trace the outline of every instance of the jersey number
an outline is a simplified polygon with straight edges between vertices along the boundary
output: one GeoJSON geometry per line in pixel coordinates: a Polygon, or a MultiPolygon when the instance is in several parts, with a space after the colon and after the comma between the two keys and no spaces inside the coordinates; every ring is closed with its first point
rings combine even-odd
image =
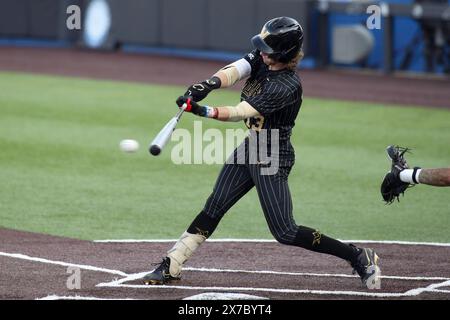
{"type": "Polygon", "coordinates": [[[255,117],[246,119],[246,126],[250,129],[252,129],[258,132],[262,129],[264,123],[264,119],[265,120],[263,116],[257,116],[255,117]]]}

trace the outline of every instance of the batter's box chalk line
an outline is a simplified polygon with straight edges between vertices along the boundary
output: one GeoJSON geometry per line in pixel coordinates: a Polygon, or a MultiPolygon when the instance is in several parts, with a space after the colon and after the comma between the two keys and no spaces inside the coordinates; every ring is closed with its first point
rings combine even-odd
{"type": "MultiPolygon", "coordinates": [[[[230,292],[234,291],[243,292],[262,292],[281,293],[304,294],[329,295],[341,295],[352,296],[375,297],[385,298],[396,297],[410,297],[419,295],[423,292],[427,292],[446,293],[444,289],[437,291],[437,288],[450,285],[450,278],[440,277],[413,277],[391,276],[381,276],[385,279],[390,279],[410,281],[444,281],[426,287],[413,289],[403,293],[377,292],[327,290],[291,289],[269,288],[235,287],[213,287],[164,285],[150,285],[127,284],[125,283],[141,279],[151,271],[147,271],[139,273],[132,274],[124,278],[110,282],[97,284],[97,287],[115,287],[139,289],[171,289],[190,290],[219,291],[230,292]]],[[[342,274],[295,273],[290,273],[275,271],[263,271],[241,270],[198,268],[188,267],[182,270],[186,271],[213,272],[252,273],[250,274],[270,274],[296,276],[328,277],[349,278],[357,278],[357,276],[342,274]]]]}
{"type": "MultiPolygon", "coordinates": [[[[77,267],[84,270],[106,273],[117,276],[120,276],[124,278],[96,285],[96,287],[118,287],[131,288],[154,289],[175,289],[190,290],[213,291],[223,291],[228,292],[232,291],[247,292],[262,292],[285,293],[328,295],[341,295],[354,296],[377,297],[401,297],[416,296],[424,292],[447,293],[450,291],[443,288],[450,286],[450,278],[438,277],[411,277],[389,276],[384,276],[382,278],[415,281],[421,280],[436,281],[443,281],[441,282],[432,284],[426,287],[412,289],[403,293],[375,292],[345,291],[294,289],[266,288],[238,287],[211,287],[177,286],[167,285],[157,286],[124,284],[128,282],[140,279],[146,275],[149,271],[132,274],[128,274],[122,271],[81,264],[65,262],[30,256],[18,253],[14,253],[0,252],[0,256],[23,260],[68,267],[77,267]]],[[[336,277],[355,277],[350,275],[342,274],[299,273],[261,270],[263,271],[202,268],[198,268],[190,267],[183,270],[188,271],[211,272],[255,273],[253,274],[271,274],[295,276],[336,277]]]]}

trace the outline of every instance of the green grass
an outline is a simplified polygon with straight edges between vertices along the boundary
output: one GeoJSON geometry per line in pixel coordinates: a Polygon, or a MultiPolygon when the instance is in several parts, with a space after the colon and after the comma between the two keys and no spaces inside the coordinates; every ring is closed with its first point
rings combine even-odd
{"type": "MultiPolygon", "coordinates": [[[[130,238],[176,238],[184,231],[193,218],[201,209],[214,184],[220,165],[177,165],[171,162],[169,147],[158,157],[149,156],[147,145],[164,124],[177,112],[174,100],[186,88],[8,73],[0,73],[0,226],[17,229],[85,239],[130,238]],[[140,152],[133,154],[124,154],[118,149],[119,140],[132,137],[141,143],[140,152]]],[[[450,112],[446,110],[393,106],[306,98],[293,133],[293,143],[296,150],[297,162],[289,178],[297,223],[317,228],[329,235],[343,239],[381,239],[450,242],[450,189],[420,185],[409,190],[399,203],[386,207],[381,200],[378,187],[389,166],[384,149],[389,144],[396,143],[414,148],[408,159],[410,164],[425,167],[450,166],[450,112]]],[[[254,189],[229,211],[213,237],[271,238],[254,189]]],[[[239,97],[237,92],[222,90],[214,93],[206,100],[212,104],[235,104],[239,97]]],[[[227,124],[204,119],[203,128],[244,128],[242,123],[227,124]]],[[[179,126],[193,131],[193,115],[185,114],[179,126]]]]}

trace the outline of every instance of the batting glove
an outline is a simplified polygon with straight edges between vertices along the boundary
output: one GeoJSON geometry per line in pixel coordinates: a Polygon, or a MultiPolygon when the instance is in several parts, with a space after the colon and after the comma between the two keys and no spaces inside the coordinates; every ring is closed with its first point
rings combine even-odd
{"type": "Polygon", "coordinates": [[[191,96],[194,101],[198,102],[204,99],[212,90],[220,88],[221,84],[221,81],[219,77],[213,76],[213,77],[204,81],[190,86],[185,93],[184,96],[191,96]]]}
{"type": "Polygon", "coordinates": [[[208,106],[202,106],[195,102],[191,96],[180,96],[176,101],[177,104],[179,108],[182,108],[185,103],[186,105],[185,110],[186,112],[190,112],[196,115],[203,117],[213,118],[217,118],[218,113],[216,108],[208,106]]]}

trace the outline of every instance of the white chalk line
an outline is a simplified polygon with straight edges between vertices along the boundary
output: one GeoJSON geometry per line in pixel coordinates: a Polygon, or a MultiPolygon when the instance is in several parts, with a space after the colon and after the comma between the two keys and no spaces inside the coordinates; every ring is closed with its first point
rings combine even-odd
{"type": "MultiPolygon", "coordinates": [[[[284,289],[264,288],[242,287],[217,287],[187,286],[165,285],[141,285],[122,284],[113,287],[140,289],[171,289],[207,291],[223,291],[227,292],[232,291],[243,292],[241,291],[252,292],[261,292],[280,293],[303,294],[326,295],[336,295],[355,296],[374,297],[387,298],[411,296],[416,296],[424,291],[428,291],[423,287],[420,292],[410,292],[410,291],[403,293],[382,293],[374,292],[352,291],[342,291],[320,290],[296,289],[284,289]]],[[[103,286],[107,288],[111,286],[103,286]]]]}
{"type": "Polygon", "coordinates": [[[147,274],[152,271],[145,271],[147,272],[142,272],[134,274],[128,275],[127,277],[120,279],[114,280],[110,282],[102,283],[96,285],[96,287],[117,287],[126,282],[133,281],[140,279],[141,279],[147,274]]]}
{"type": "MultiPolygon", "coordinates": [[[[336,274],[318,273],[296,272],[271,271],[267,270],[240,270],[228,269],[206,268],[184,267],[183,270],[186,271],[192,271],[226,273],[237,273],[260,274],[282,275],[297,276],[324,277],[352,278],[357,278],[360,277],[356,275],[344,274],[336,274]]],[[[435,281],[450,280],[450,277],[422,277],[400,276],[381,276],[382,279],[402,280],[419,281],[435,281]]]]}
{"type": "MultiPolygon", "coordinates": [[[[356,243],[379,244],[409,245],[428,246],[450,247],[450,243],[428,242],[397,241],[393,240],[339,240],[346,243],[356,243]]],[[[178,239],[108,239],[102,240],[95,240],[92,242],[101,243],[170,243],[178,241],[178,239]]],[[[217,242],[222,243],[232,242],[253,243],[276,243],[276,240],[268,239],[207,239],[207,242],[211,242],[213,243],[217,242]]]]}
{"type": "Polygon", "coordinates": [[[450,280],[447,280],[442,282],[429,285],[429,286],[422,288],[418,288],[412,289],[404,293],[406,294],[410,294],[414,296],[416,296],[424,292],[430,292],[443,293],[447,293],[446,290],[439,290],[438,288],[442,287],[446,287],[450,285],[450,280]]]}
{"type": "Polygon", "coordinates": [[[128,277],[128,274],[118,270],[115,270],[86,265],[57,261],[45,259],[44,258],[32,257],[27,255],[16,253],[12,253],[0,252],[0,256],[2,256],[30,261],[56,265],[67,267],[74,267],[82,269],[87,270],[106,273],[117,275],[124,277],[128,277]]]}
{"type": "MultiPolygon", "coordinates": [[[[168,285],[156,286],[138,285],[122,284],[125,282],[139,279],[149,272],[143,272],[130,275],[121,271],[96,267],[88,265],[77,264],[32,257],[23,254],[15,253],[10,253],[0,252],[0,256],[26,260],[30,261],[69,267],[77,267],[86,270],[109,273],[122,276],[125,278],[106,283],[100,283],[96,287],[114,287],[155,289],[153,288],[174,289],[197,290],[238,291],[253,291],[264,292],[287,293],[320,294],[318,295],[346,295],[372,297],[384,297],[386,298],[393,297],[416,296],[424,292],[448,293],[447,290],[440,290],[437,288],[450,286],[450,281],[447,277],[444,282],[433,284],[423,288],[418,288],[410,290],[404,293],[382,293],[370,292],[348,291],[315,290],[301,289],[283,289],[263,288],[241,287],[205,287],[183,286],[172,286],[168,285]]],[[[190,268],[191,271],[202,271],[209,270],[205,268],[190,268]]],[[[347,277],[350,275],[335,275],[329,274],[329,276],[343,276],[347,277]]],[[[257,271],[242,270],[246,272],[255,272],[257,271]]],[[[321,276],[324,274],[310,274],[313,275],[321,276]]],[[[208,269],[210,270],[216,270],[218,273],[220,269],[208,269]]],[[[234,273],[239,270],[233,270],[234,273]]],[[[410,278],[418,278],[416,277],[407,277],[410,278]]],[[[268,272],[275,272],[273,271],[265,271],[268,272]]],[[[282,272],[281,274],[286,274],[282,272]]],[[[419,277],[423,279],[424,277],[419,277]]]]}
{"type": "Polygon", "coordinates": [[[442,290],[436,289],[429,289],[428,292],[444,293],[449,294],[450,294],[450,290],[444,290],[440,289],[442,290]]]}
{"type": "MultiPolygon", "coordinates": [[[[311,273],[293,272],[287,272],[263,270],[242,270],[226,269],[208,268],[184,267],[183,271],[211,272],[214,273],[236,273],[259,274],[281,275],[304,277],[322,277],[345,278],[358,278],[358,275],[342,274],[311,273]]],[[[127,282],[138,280],[143,278],[144,276],[153,271],[148,271],[132,274],[131,274],[124,278],[105,283],[101,283],[96,286],[103,287],[117,287],[127,282]]],[[[397,276],[381,276],[382,279],[400,280],[409,281],[445,281],[450,280],[450,278],[446,277],[419,277],[397,276]]]]}
{"type": "Polygon", "coordinates": [[[103,287],[115,287],[139,289],[179,289],[183,290],[214,291],[223,291],[227,292],[232,291],[243,292],[241,291],[260,292],[304,294],[323,295],[335,295],[356,296],[385,298],[408,297],[417,296],[424,292],[443,293],[450,293],[450,291],[436,289],[442,287],[446,287],[450,285],[450,280],[446,280],[446,281],[421,288],[416,288],[403,293],[375,292],[350,291],[328,290],[291,289],[258,288],[250,287],[219,287],[187,286],[165,285],[141,285],[123,284],[113,285],[103,284],[97,285],[103,287]]]}

